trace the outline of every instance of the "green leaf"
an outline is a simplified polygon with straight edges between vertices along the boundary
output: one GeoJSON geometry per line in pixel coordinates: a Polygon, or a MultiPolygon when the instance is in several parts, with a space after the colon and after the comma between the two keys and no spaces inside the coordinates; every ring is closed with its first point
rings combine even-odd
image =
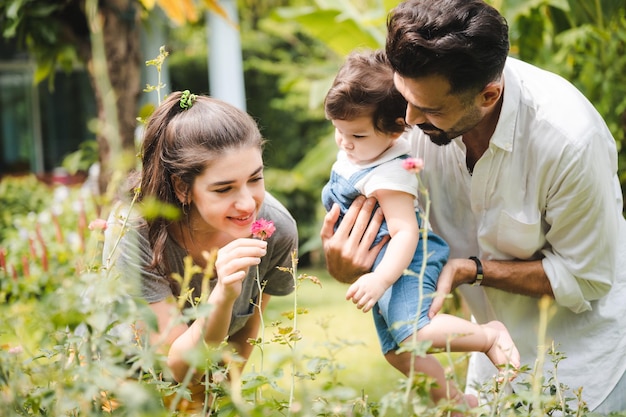
{"type": "Polygon", "coordinates": [[[34,75],[34,83],[37,84],[44,80],[53,73],[54,65],[53,61],[49,60],[41,60],[37,61],[36,68],[34,75]]]}
{"type": "Polygon", "coordinates": [[[352,18],[345,18],[343,14],[336,10],[321,10],[295,17],[295,21],[301,25],[303,30],[311,36],[320,40],[326,44],[335,52],[340,55],[346,55],[356,47],[354,46],[376,49],[381,46],[378,40],[352,18]]]}
{"type": "Polygon", "coordinates": [[[17,19],[20,10],[23,7],[26,0],[13,0],[9,5],[7,8],[6,14],[8,18],[13,19],[17,19]]]}

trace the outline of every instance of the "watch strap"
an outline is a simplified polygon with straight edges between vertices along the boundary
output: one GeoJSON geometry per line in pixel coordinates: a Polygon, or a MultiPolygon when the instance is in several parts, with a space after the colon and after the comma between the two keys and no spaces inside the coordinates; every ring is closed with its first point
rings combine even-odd
{"type": "Polygon", "coordinates": [[[468,258],[476,263],[476,276],[474,280],[471,284],[471,285],[476,286],[480,286],[484,277],[483,271],[483,267],[481,261],[476,256],[472,256],[468,258]]]}

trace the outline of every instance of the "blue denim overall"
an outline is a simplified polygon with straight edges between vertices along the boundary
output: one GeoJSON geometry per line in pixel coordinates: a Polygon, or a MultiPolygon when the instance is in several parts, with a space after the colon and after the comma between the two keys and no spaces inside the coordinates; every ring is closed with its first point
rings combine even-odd
{"type": "MultiPolygon", "coordinates": [[[[398,279],[382,296],[372,310],[375,324],[383,353],[398,349],[400,343],[409,337],[414,332],[414,322],[419,307],[421,311],[419,317],[417,329],[421,328],[430,322],[427,314],[432,302],[432,296],[435,291],[439,274],[449,256],[449,248],[446,242],[439,236],[429,231],[427,241],[428,257],[422,284],[423,294],[420,306],[419,287],[419,275],[423,261],[424,240],[420,237],[418,245],[408,269],[412,271],[417,275],[405,274],[398,279]]],[[[322,200],[327,212],[335,202],[340,206],[341,213],[335,229],[354,200],[361,194],[354,185],[375,167],[368,167],[353,174],[349,179],[341,176],[332,170],[329,181],[322,190],[322,200]]],[[[387,224],[384,220],[373,245],[381,241],[382,237],[389,234],[387,224]]],[[[385,244],[376,259],[373,269],[379,264],[387,249],[385,244]]],[[[417,221],[421,228],[420,214],[416,212],[417,221]]]]}

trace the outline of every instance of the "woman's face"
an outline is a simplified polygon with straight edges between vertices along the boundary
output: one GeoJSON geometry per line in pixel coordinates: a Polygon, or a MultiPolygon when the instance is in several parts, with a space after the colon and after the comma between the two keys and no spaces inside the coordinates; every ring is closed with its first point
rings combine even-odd
{"type": "Polygon", "coordinates": [[[263,164],[261,150],[255,146],[241,148],[235,148],[227,151],[207,167],[195,180],[191,190],[192,208],[197,210],[191,223],[196,232],[212,233],[219,232],[228,234],[234,238],[249,237],[252,223],[256,221],[259,210],[264,200],[265,192],[263,174],[263,164]]]}

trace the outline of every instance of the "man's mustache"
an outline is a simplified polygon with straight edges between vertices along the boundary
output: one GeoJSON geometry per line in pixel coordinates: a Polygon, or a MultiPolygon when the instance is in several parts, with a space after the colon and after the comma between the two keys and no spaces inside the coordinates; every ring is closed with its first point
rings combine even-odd
{"type": "Polygon", "coordinates": [[[422,123],[424,124],[417,124],[416,126],[422,130],[425,131],[433,131],[433,130],[442,132],[442,130],[431,124],[427,123],[422,123]]]}

